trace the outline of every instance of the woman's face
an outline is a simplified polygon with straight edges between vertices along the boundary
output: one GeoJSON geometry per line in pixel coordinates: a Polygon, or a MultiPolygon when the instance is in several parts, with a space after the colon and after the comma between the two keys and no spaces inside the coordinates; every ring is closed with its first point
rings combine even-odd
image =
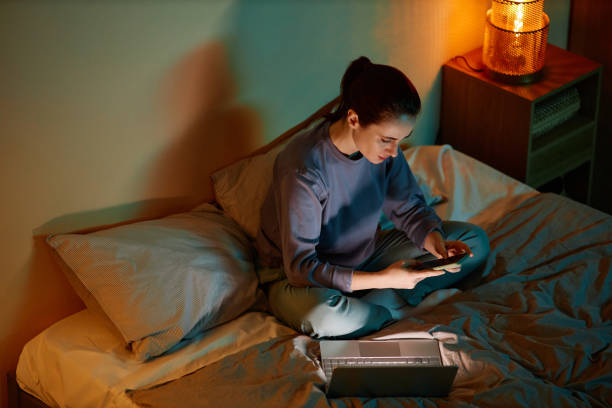
{"type": "Polygon", "coordinates": [[[357,148],[367,160],[374,164],[378,164],[383,162],[389,157],[396,157],[399,144],[402,140],[410,135],[415,125],[416,119],[414,116],[405,115],[392,119],[386,120],[363,127],[359,125],[358,120],[352,123],[349,113],[349,123],[353,131],[353,139],[357,148]]]}

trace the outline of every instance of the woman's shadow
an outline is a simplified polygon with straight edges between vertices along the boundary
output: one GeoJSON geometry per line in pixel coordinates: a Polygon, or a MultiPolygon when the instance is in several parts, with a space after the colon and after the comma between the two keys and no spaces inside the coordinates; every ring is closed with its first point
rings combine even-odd
{"type": "Polygon", "coordinates": [[[145,170],[148,181],[146,195],[176,197],[178,206],[186,209],[205,201],[212,201],[214,196],[210,175],[215,171],[228,165],[247,155],[263,142],[261,119],[254,109],[236,102],[236,87],[228,61],[226,46],[221,42],[213,42],[200,47],[184,57],[167,75],[162,91],[162,112],[166,115],[167,133],[171,139],[166,149],[160,153],[151,167],[145,170]]]}

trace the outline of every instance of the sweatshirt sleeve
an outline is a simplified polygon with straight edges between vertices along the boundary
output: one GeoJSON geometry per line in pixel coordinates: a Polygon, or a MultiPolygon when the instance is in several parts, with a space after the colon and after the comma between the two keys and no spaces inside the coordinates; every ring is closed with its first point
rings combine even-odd
{"type": "Polygon", "coordinates": [[[423,249],[424,240],[431,231],[438,230],[444,235],[441,220],[432,208],[427,205],[423,194],[415,179],[401,150],[398,149],[398,155],[391,160],[387,174],[387,192],[383,210],[386,216],[392,221],[396,228],[405,232],[408,236],[419,248],[423,249]]]}
{"type": "Polygon", "coordinates": [[[321,227],[323,205],[326,195],[325,189],[313,174],[301,174],[297,172],[282,175],[280,187],[275,198],[277,206],[280,231],[282,257],[284,269],[288,279],[291,284],[298,287],[312,286],[334,288],[345,292],[351,292],[350,288],[352,283],[353,269],[330,264],[322,261],[317,257],[316,247],[319,242],[321,227]]]}

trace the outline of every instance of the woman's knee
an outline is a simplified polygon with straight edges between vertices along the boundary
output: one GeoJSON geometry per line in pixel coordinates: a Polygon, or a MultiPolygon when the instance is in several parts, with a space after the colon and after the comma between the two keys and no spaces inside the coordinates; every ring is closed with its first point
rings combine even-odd
{"type": "Polygon", "coordinates": [[[353,331],[358,324],[355,321],[355,313],[351,309],[351,303],[350,298],[340,292],[335,293],[326,291],[323,295],[318,298],[316,303],[302,314],[299,323],[301,332],[315,338],[334,337],[345,335],[353,331]]]}
{"type": "Polygon", "coordinates": [[[325,303],[321,303],[318,307],[304,317],[302,324],[303,332],[315,338],[357,338],[371,333],[380,329],[389,322],[394,321],[389,310],[382,306],[362,301],[357,298],[339,294],[327,298],[325,303]]]}
{"type": "Polygon", "coordinates": [[[339,337],[364,335],[378,329],[391,318],[390,314],[384,307],[363,302],[356,298],[348,296],[337,290],[325,288],[296,288],[287,283],[271,288],[269,295],[270,305],[275,316],[296,330],[315,338],[339,337]]]}
{"type": "Polygon", "coordinates": [[[478,260],[478,263],[482,263],[487,259],[490,252],[490,243],[487,235],[485,231],[480,227],[472,224],[472,229],[471,233],[475,236],[473,240],[474,244],[474,249],[471,251],[474,253],[474,257],[478,260]]]}

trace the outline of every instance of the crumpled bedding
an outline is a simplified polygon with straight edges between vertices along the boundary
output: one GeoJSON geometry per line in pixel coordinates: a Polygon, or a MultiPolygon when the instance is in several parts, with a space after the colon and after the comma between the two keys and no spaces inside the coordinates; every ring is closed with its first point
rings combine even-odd
{"type": "Polygon", "coordinates": [[[457,407],[479,406],[530,407],[604,407],[612,405],[612,325],[610,321],[612,314],[612,217],[560,196],[552,194],[538,194],[522,202],[518,207],[484,226],[491,241],[491,255],[481,274],[461,283],[462,291],[432,309],[423,311],[373,334],[369,338],[401,338],[414,331],[427,331],[440,341],[444,364],[456,364],[459,369],[449,398],[389,398],[369,399],[347,398],[327,400],[324,393],[325,377],[320,367],[317,341],[298,334],[286,335],[261,342],[176,380],[152,387],[128,391],[128,395],[134,402],[146,407],[212,407],[227,406],[270,407],[457,407]]]}

